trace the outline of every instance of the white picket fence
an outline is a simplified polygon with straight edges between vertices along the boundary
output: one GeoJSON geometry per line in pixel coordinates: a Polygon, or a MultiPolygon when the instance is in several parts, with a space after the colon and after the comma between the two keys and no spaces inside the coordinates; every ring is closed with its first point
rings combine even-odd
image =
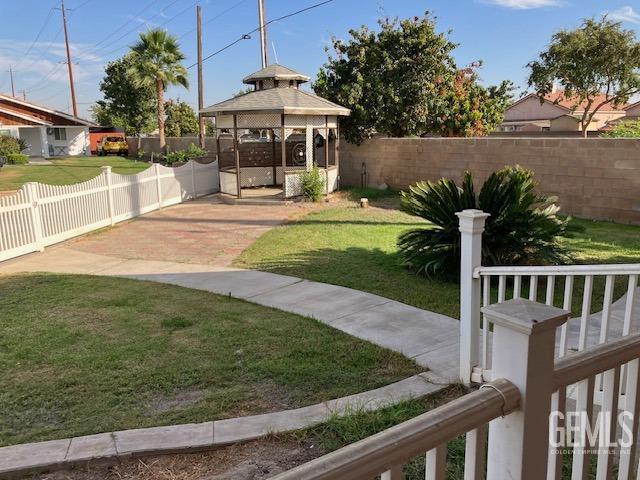
{"type": "Polygon", "coordinates": [[[171,168],[157,164],[135,175],[121,175],[112,172],[109,166],[102,167],[103,173],[90,180],[78,184],[57,186],[33,182],[24,184],[14,195],[0,197],[0,261],[28,253],[43,250],[46,246],[147,213],[160,208],[219,191],[219,177],[217,161],[206,165],[191,161],[181,167],[171,168]]]}

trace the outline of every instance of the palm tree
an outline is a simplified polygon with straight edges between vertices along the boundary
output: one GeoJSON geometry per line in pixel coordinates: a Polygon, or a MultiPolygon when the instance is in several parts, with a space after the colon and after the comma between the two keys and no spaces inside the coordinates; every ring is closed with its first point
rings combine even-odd
{"type": "Polygon", "coordinates": [[[181,51],[176,37],[169,34],[165,30],[157,28],[140,34],[139,42],[130,47],[133,63],[129,71],[135,83],[141,86],[152,86],[156,89],[157,117],[159,132],[160,148],[164,151],[166,147],[165,134],[164,92],[168,86],[179,85],[188,88],[187,70],[181,63],[186,57],[181,51]]]}

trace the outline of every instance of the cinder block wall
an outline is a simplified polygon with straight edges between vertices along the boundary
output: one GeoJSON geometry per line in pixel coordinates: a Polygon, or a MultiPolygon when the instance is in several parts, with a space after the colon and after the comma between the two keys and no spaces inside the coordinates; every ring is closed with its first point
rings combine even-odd
{"type": "Polygon", "coordinates": [[[340,176],[342,185],[360,186],[362,182],[363,164],[366,169],[366,183],[374,187],[387,186],[403,189],[420,180],[437,180],[443,177],[460,180],[465,170],[471,170],[479,186],[490,173],[505,166],[518,164],[535,172],[540,192],[557,196],[563,212],[584,218],[601,219],[640,225],[640,139],[519,138],[375,138],[358,146],[342,142],[340,153],[340,176]]]}

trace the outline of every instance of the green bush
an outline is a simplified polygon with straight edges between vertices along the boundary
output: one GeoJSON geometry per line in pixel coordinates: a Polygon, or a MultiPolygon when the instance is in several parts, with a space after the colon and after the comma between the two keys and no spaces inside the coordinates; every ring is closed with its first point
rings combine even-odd
{"type": "Polygon", "coordinates": [[[303,173],[301,177],[303,196],[314,202],[320,201],[325,192],[325,184],[324,179],[320,172],[320,170],[315,163],[312,169],[303,173]]]}
{"type": "Polygon", "coordinates": [[[432,225],[422,228],[409,230],[399,237],[398,245],[403,263],[416,272],[444,276],[454,276],[459,273],[460,255],[460,237],[456,213],[466,209],[479,209],[489,214],[483,236],[482,265],[551,264],[563,263],[570,260],[568,252],[558,241],[558,236],[566,236],[570,218],[562,219],[557,216],[559,208],[555,203],[556,198],[537,195],[534,191],[536,184],[533,179],[533,172],[517,167],[508,167],[493,173],[485,182],[479,194],[475,194],[472,175],[466,171],[460,188],[452,180],[442,179],[437,182],[420,182],[401,194],[401,207],[404,212],[426,219],[432,225]]]}
{"type": "Polygon", "coordinates": [[[7,155],[7,160],[9,164],[20,165],[28,164],[28,156],[24,154],[18,153],[12,153],[7,155]]]}
{"type": "Polygon", "coordinates": [[[199,147],[192,143],[186,150],[177,150],[172,152],[168,152],[164,157],[164,163],[168,165],[172,165],[178,163],[185,163],[190,160],[200,157],[204,156],[207,151],[199,147]]]}
{"type": "Polygon", "coordinates": [[[7,156],[11,154],[17,154],[21,153],[19,141],[15,138],[1,134],[0,139],[0,156],[7,156]]]}
{"type": "Polygon", "coordinates": [[[602,137],[609,138],[640,138],[640,120],[626,120],[616,124],[613,130],[602,135],[602,137]]]}

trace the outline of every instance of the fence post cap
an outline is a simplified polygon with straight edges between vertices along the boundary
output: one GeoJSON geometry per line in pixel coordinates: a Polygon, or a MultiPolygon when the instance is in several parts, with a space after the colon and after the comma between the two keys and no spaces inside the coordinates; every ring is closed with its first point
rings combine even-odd
{"type": "Polygon", "coordinates": [[[488,306],[481,308],[481,312],[486,315],[489,321],[495,324],[529,335],[557,328],[566,322],[569,318],[570,312],[553,306],[543,304],[520,298],[516,298],[508,301],[488,306]]]}
{"type": "Polygon", "coordinates": [[[102,166],[100,167],[103,172],[111,172],[112,168],[111,166],[102,166]]]}
{"type": "Polygon", "coordinates": [[[491,215],[489,214],[477,209],[468,209],[454,213],[459,219],[459,230],[464,233],[482,233],[484,228],[486,219],[491,215]]]}

